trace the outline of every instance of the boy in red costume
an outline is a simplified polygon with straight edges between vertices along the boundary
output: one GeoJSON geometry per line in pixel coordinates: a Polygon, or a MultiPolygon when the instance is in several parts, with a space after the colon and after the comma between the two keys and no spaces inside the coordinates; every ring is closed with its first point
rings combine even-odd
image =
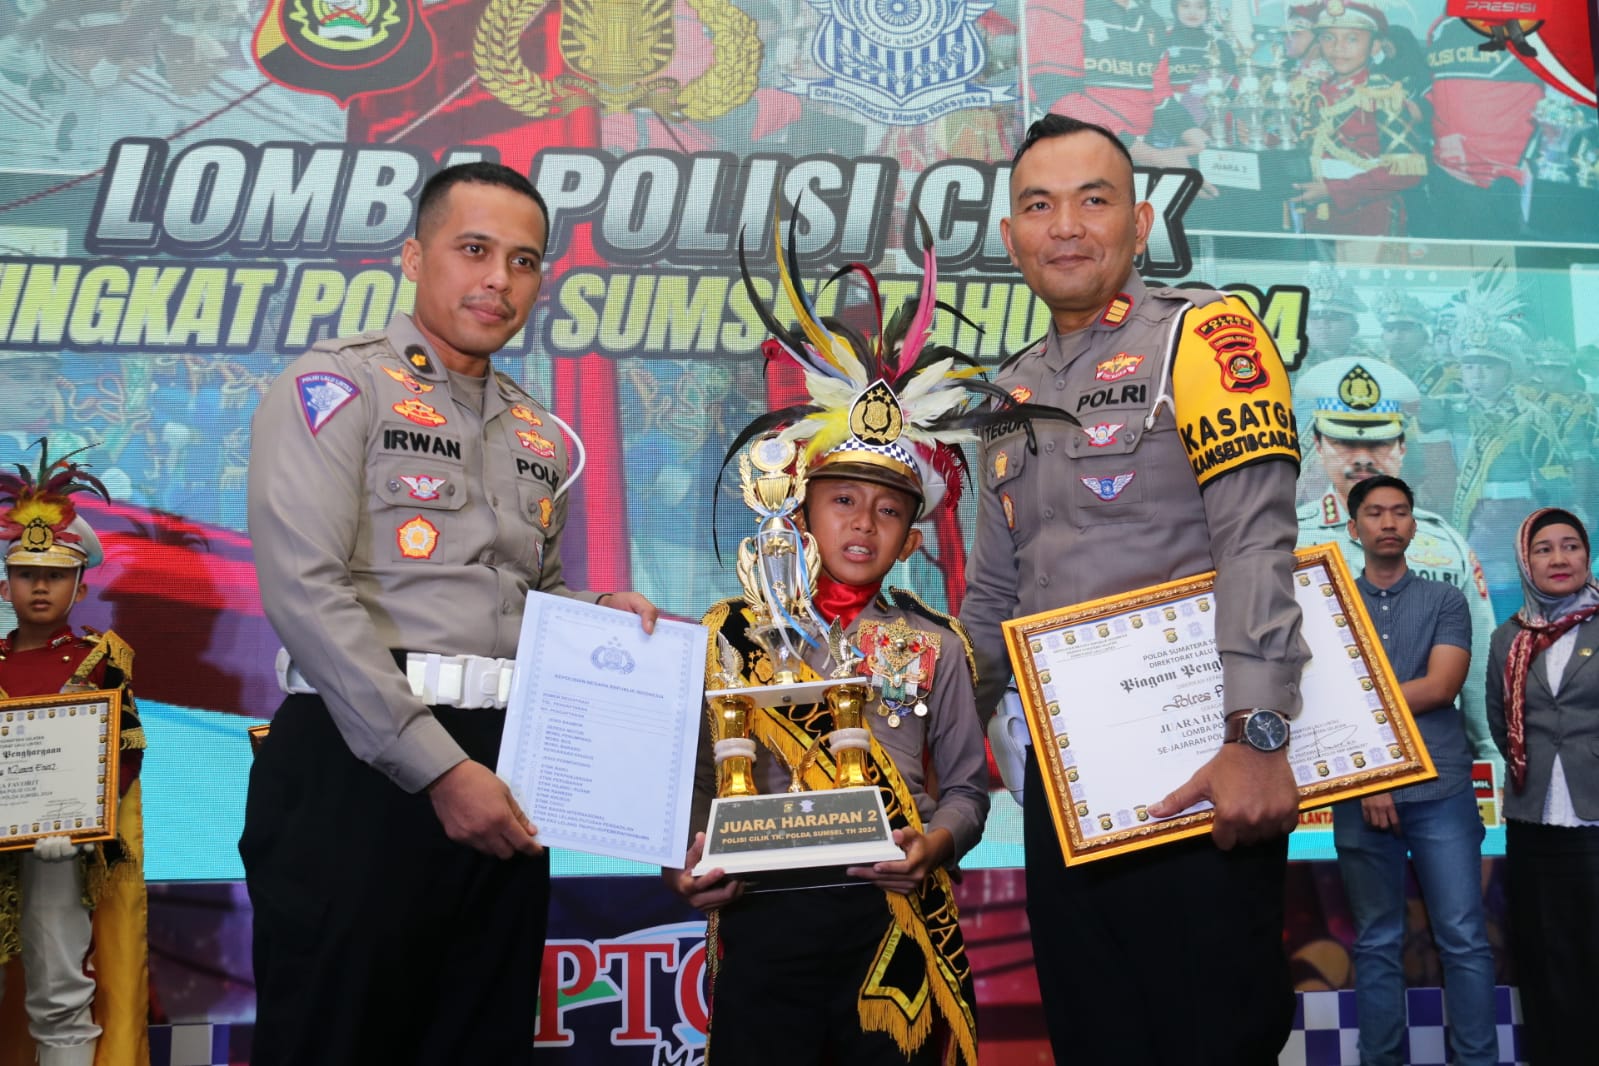
{"type": "MultiPolygon", "coordinates": [[[[0,582],[0,595],[14,606],[18,626],[0,641],[0,700],[111,689],[121,692],[118,839],[104,844],[76,844],[66,835],[41,837],[30,850],[0,853],[0,964],[20,954],[26,989],[27,1032],[36,1044],[39,1066],[91,1066],[100,1063],[147,1063],[147,981],[145,948],[142,819],[136,782],[145,745],[129,686],[133,653],[113,632],[75,634],[68,621],[73,607],[85,597],[84,572],[104,559],[98,537],[72,504],[70,493],[86,489],[105,496],[101,483],[64,458],[51,465],[43,441],[39,476],[0,474],[0,541],[5,543],[6,580],[0,582]]],[[[0,1045],[23,1036],[18,1026],[0,1045]]],[[[4,992],[5,969],[0,969],[0,995],[4,992]]]]}

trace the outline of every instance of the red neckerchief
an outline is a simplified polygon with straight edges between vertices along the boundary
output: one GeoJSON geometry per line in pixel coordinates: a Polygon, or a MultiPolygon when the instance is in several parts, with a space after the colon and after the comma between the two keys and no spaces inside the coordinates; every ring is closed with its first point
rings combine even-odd
{"type": "Polygon", "coordinates": [[[818,574],[816,594],[813,598],[813,605],[825,621],[830,623],[837,618],[845,629],[851,625],[864,607],[881,589],[881,580],[867,587],[835,581],[824,572],[818,574]]]}

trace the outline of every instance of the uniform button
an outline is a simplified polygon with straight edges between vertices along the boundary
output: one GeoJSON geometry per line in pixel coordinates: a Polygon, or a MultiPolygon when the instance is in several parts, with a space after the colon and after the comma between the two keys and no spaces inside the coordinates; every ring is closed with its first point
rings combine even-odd
{"type": "Polygon", "coordinates": [[[1063,390],[1066,388],[1066,384],[1064,380],[1057,380],[1055,384],[1058,391],[1059,390],[1063,390]]]}
{"type": "Polygon", "coordinates": [[[1040,587],[1047,587],[1050,583],[1048,574],[1044,574],[1039,576],[1037,580],[1040,587]]]}
{"type": "Polygon", "coordinates": [[[453,496],[456,492],[456,487],[452,484],[446,485],[445,492],[445,496],[453,496]]]}
{"type": "Polygon", "coordinates": [[[489,502],[492,507],[498,507],[498,497],[494,494],[489,494],[489,502]]]}
{"type": "Polygon", "coordinates": [[[513,613],[514,609],[514,604],[508,601],[502,604],[502,614],[509,615],[513,613]]]}
{"type": "Polygon", "coordinates": [[[1046,442],[1045,447],[1046,452],[1053,453],[1056,449],[1056,442],[1052,440],[1046,442]]]}
{"type": "Polygon", "coordinates": [[[392,492],[398,492],[401,488],[401,484],[398,480],[392,479],[387,482],[387,489],[392,492]]]}
{"type": "Polygon", "coordinates": [[[1385,612],[1389,610],[1389,605],[1385,604],[1383,604],[1381,609],[1385,612]]]}
{"type": "Polygon", "coordinates": [[[1046,519],[1053,519],[1055,512],[1053,508],[1046,507],[1043,513],[1046,519]]]}

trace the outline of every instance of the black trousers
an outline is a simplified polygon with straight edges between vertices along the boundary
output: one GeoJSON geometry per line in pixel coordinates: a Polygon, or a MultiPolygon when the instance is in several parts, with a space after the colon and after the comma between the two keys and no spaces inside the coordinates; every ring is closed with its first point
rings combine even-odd
{"type": "MultiPolygon", "coordinates": [[[[258,998],[253,1060],[255,1066],[509,1064],[532,1061],[536,995],[547,919],[549,876],[548,855],[500,860],[448,841],[425,793],[407,794],[349,752],[319,696],[288,696],[252,768],[241,848],[254,915],[253,955],[258,998]]],[[[472,758],[494,767],[504,718],[503,711],[434,708],[439,720],[472,758]]]]}
{"type": "Polygon", "coordinates": [[[1555,827],[1507,819],[1507,898],[1512,952],[1520,993],[1526,1056],[1532,1066],[1580,1066],[1596,1061],[1593,1014],[1599,999],[1599,827],[1555,827]]]}
{"type": "Polygon", "coordinates": [[[1295,1004],[1283,942],[1287,840],[1221,852],[1207,836],[1066,868],[1034,755],[1028,753],[1024,822],[1028,914],[1042,1001],[1056,1061],[1129,1066],[1274,1066],[1290,1032],[1295,1004]]]}
{"type": "Polygon", "coordinates": [[[720,928],[722,959],[714,990],[707,1061],[710,1066],[907,1066],[938,1066],[941,1036],[937,1028],[915,1055],[907,1056],[887,1034],[861,1030],[857,1002],[878,946],[892,921],[881,889],[868,886],[798,890],[747,896],[724,910],[720,928]]]}

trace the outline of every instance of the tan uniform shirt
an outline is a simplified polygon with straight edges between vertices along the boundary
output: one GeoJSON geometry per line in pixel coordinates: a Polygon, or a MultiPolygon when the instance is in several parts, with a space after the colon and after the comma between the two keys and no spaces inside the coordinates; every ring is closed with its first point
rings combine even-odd
{"type": "Polygon", "coordinates": [[[566,516],[566,499],[554,496],[569,471],[565,442],[546,411],[505,374],[494,373],[481,401],[452,395],[449,376],[409,317],[400,315],[385,330],[317,344],[276,379],[253,418],[247,515],[264,608],[295,665],[318,690],[351,751],[408,791],[417,792],[466,756],[410,687],[391,650],[514,658],[527,590],[573,595],[562,582],[558,541],[566,516]]]}
{"type": "MultiPolygon", "coordinates": [[[[1148,289],[1133,273],[1120,300],[1097,323],[1064,338],[1055,332],[1004,368],[996,381],[1019,398],[1063,408],[1082,423],[1035,422],[1037,453],[1030,453],[1021,423],[1000,423],[986,429],[980,452],[980,496],[978,525],[961,618],[976,647],[979,674],[978,707],[990,715],[1012,673],[1001,628],[1002,621],[1216,569],[1216,641],[1223,665],[1226,710],[1260,706],[1295,715],[1299,708],[1299,675],[1310,654],[1299,633],[1301,617],[1290,581],[1297,528],[1294,505],[1297,463],[1277,460],[1250,462],[1214,475],[1201,491],[1173,413],[1170,370],[1162,371],[1185,311],[1220,300],[1220,294],[1203,290],[1148,289]],[[1146,431],[1145,417],[1159,404],[1153,428],[1146,431]]],[[[1275,352],[1265,365],[1282,374],[1275,352]]]]}

